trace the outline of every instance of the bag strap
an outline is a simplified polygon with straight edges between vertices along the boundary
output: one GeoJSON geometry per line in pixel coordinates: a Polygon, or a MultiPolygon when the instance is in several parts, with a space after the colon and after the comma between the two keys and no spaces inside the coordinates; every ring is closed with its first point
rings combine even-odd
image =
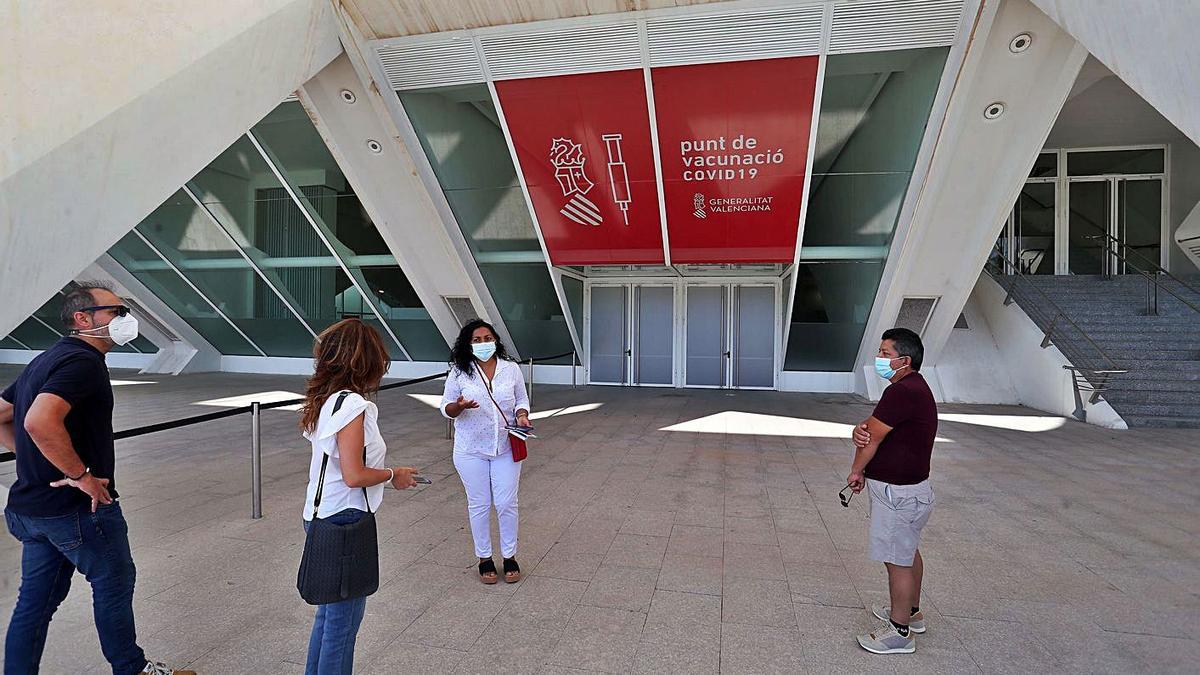
{"type": "MultiPolygon", "coordinates": [[[[323,456],[317,491],[314,500],[313,519],[317,519],[317,514],[323,491],[324,479],[329,458],[328,454],[322,452],[323,456]]],[[[350,393],[349,391],[344,391],[340,393],[332,411],[331,416],[339,411],[350,393]]],[[[371,513],[368,496],[365,487],[362,487],[364,502],[368,513],[371,513]]],[[[363,453],[364,467],[366,463],[367,450],[364,444],[363,453]]]]}
{"type": "MultiPolygon", "coordinates": [[[[492,393],[492,388],[491,384],[495,379],[488,379],[480,366],[476,362],[475,366],[478,371],[485,382],[485,389],[487,392],[489,397],[504,420],[506,425],[509,425],[507,417],[496,401],[492,393]]],[[[498,375],[499,363],[499,359],[497,362],[497,373],[498,375]]]]}

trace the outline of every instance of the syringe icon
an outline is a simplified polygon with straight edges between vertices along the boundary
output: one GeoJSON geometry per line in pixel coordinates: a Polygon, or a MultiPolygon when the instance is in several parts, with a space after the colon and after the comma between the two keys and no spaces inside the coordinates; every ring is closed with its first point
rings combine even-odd
{"type": "Polygon", "coordinates": [[[606,134],[601,136],[605,144],[608,157],[608,172],[614,201],[622,210],[625,223],[628,227],[628,209],[631,202],[629,183],[620,143],[622,138],[622,134],[606,134]]]}

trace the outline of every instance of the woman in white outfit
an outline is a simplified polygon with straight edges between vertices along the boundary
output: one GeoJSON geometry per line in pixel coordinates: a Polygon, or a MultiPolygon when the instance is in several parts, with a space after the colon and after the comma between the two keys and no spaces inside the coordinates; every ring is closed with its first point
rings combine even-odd
{"type": "Polygon", "coordinates": [[[441,405],[442,415],[454,421],[455,434],[453,460],[466,492],[469,518],[481,580],[491,585],[499,581],[493,558],[490,528],[490,512],[495,508],[499,525],[504,578],[510,584],[521,579],[520,568],[515,559],[518,529],[518,490],[521,464],[513,461],[506,424],[529,426],[529,406],[523,376],[518,365],[510,359],[491,325],[481,320],[474,320],[463,327],[451,352],[451,365],[441,405]]]}

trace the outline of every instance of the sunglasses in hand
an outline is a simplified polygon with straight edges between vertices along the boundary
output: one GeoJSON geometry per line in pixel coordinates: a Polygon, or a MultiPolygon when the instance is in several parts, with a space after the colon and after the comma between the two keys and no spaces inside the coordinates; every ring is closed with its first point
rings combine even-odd
{"type": "Polygon", "coordinates": [[[853,490],[854,484],[847,484],[838,494],[839,499],[843,507],[849,507],[851,501],[855,493],[853,490]]]}

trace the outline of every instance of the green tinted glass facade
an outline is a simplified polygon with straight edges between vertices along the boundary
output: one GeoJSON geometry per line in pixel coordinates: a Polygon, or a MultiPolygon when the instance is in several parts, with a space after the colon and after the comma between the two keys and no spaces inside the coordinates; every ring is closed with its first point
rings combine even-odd
{"type": "MultiPolygon", "coordinates": [[[[220,155],[109,250],[111,256],[223,354],[241,356],[311,357],[314,335],[343,317],[357,317],[379,329],[394,359],[444,361],[449,348],[299,103],[285,103],[220,155]]],[[[56,298],[3,340],[3,348],[43,349],[58,339],[56,298]]],[[[148,341],[141,339],[119,351],[156,350],[148,341]]]]}
{"type": "Polygon", "coordinates": [[[809,199],[784,368],[788,370],[852,371],[908,188],[948,51],[945,47],[835,55],[828,56],[819,116],[809,199]]]}
{"type": "Polygon", "coordinates": [[[573,349],[569,329],[550,276],[487,85],[471,85],[402,93],[398,94],[488,287],[522,357],[557,355],[573,349]]]}

